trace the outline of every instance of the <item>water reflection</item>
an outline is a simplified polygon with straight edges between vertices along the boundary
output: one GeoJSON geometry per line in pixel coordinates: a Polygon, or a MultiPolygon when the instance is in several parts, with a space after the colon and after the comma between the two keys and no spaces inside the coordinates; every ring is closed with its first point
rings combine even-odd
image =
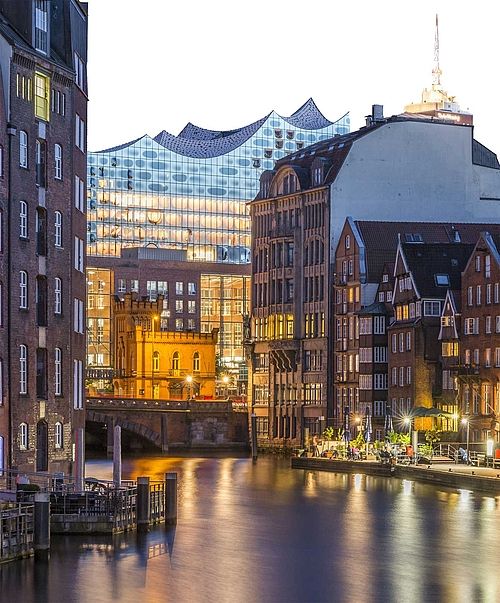
{"type": "MultiPolygon", "coordinates": [[[[37,567],[31,560],[0,567],[1,601],[84,602],[131,601],[144,603],[164,601],[208,602],[387,601],[500,601],[500,589],[496,543],[500,527],[500,498],[478,496],[469,491],[438,489],[409,481],[366,476],[290,470],[286,461],[263,457],[255,464],[245,458],[146,458],[124,461],[124,478],[147,475],[160,480],[167,471],[179,472],[179,520],[175,529],[156,528],[145,536],[129,533],[115,536],[54,537],[50,565],[37,567]]],[[[90,462],[86,474],[102,478],[111,477],[111,465],[108,461],[90,462]]]]}

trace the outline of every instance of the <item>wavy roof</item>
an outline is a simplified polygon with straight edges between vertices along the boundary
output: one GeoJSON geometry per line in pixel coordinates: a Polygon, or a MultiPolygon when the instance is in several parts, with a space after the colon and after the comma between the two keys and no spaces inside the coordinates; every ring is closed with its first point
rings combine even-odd
{"type": "MultiPolygon", "coordinates": [[[[188,123],[177,137],[164,130],[157,134],[152,140],[169,150],[178,154],[195,158],[211,158],[223,155],[240,146],[256,133],[273,116],[280,119],[294,127],[305,130],[317,130],[329,127],[341,121],[347,114],[343,116],[335,122],[330,122],[320,111],[311,97],[296,111],[290,117],[284,117],[273,111],[264,117],[246,126],[235,130],[225,131],[210,130],[188,123]]],[[[147,135],[134,140],[99,152],[108,152],[117,151],[133,144],[147,135]]]]}

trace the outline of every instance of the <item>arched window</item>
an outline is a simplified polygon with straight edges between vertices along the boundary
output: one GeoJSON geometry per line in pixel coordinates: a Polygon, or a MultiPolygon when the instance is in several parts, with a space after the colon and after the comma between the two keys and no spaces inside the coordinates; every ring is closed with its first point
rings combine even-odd
{"type": "Polygon", "coordinates": [[[27,349],[26,345],[22,344],[19,347],[19,363],[20,377],[19,394],[27,394],[27,349]]]}
{"type": "Polygon", "coordinates": [[[54,223],[55,231],[55,247],[62,247],[62,243],[63,239],[62,234],[62,213],[59,211],[55,211],[54,223]]]}
{"type": "Polygon", "coordinates": [[[178,371],[180,366],[180,357],[179,352],[174,352],[172,359],[172,368],[174,371],[178,371]]]}
{"type": "Polygon", "coordinates": [[[28,238],[28,207],[26,201],[19,201],[19,238],[28,238]]]}
{"type": "Polygon", "coordinates": [[[28,309],[28,276],[27,272],[22,270],[19,274],[19,309],[28,309]]]}
{"type": "Polygon", "coordinates": [[[54,159],[55,163],[54,167],[55,171],[54,175],[55,179],[62,180],[62,147],[58,144],[54,144],[54,159]]]}
{"type": "Polygon", "coordinates": [[[193,356],[193,371],[195,372],[199,372],[200,370],[200,356],[199,352],[195,352],[193,356]]]}
{"type": "Polygon", "coordinates": [[[54,350],[54,395],[62,395],[62,352],[61,348],[56,347],[54,350]]]}
{"type": "Polygon", "coordinates": [[[158,351],[155,351],[153,354],[153,371],[158,372],[160,367],[160,355],[158,351]]]}
{"type": "Polygon", "coordinates": [[[63,424],[60,422],[56,422],[54,428],[54,439],[55,449],[59,449],[63,448],[63,424]]]}
{"type": "Polygon", "coordinates": [[[54,313],[60,315],[62,312],[62,282],[59,277],[55,277],[54,282],[54,313]]]}
{"type": "Polygon", "coordinates": [[[29,434],[28,425],[25,423],[21,423],[19,427],[19,448],[22,450],[28,450],[29,446],[29,434]]]}
{"type": "Polygon", "coordinates": [[[28,166],[28,136],[26,132],[21,130],[19,133],[19,163],[20,167],[27,168],[28,166]]]}

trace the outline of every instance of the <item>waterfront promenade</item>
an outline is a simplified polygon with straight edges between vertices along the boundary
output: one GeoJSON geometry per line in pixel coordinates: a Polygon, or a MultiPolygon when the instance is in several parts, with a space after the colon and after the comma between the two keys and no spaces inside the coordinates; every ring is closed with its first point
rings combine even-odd
{"type": "Polygon", "coordinates": [[[351,461],[330,459],[314,457],[310,458],[298,457],[292,457],[290,466],[294,469],[304,469],[343,473],[358,473],[415,480],[453,488],[475,490],[492,494],[500,494],[500,469],[486,467],[452,463],[420,464],[416,465],[400,464],[393,465],[367,460],[351,461]]]}

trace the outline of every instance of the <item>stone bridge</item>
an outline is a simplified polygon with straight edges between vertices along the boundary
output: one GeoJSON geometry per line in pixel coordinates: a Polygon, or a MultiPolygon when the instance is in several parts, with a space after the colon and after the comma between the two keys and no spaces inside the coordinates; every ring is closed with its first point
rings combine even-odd
{"type": "Polygon", "coordinates": [[[215,449],[230,448],[244,448],[249,446],[247,404],[232,402],[228,400],[213,401],[171,400],[152,400],[121,398],[88,397],[86,401],[86,421],[106,425],[107,429],[107,446],[108,454],[112,453],[114,426],[118,425],[125,431],[145,439],[151,444],[164,452],[173,449],[211,448],[215,449]]]}

